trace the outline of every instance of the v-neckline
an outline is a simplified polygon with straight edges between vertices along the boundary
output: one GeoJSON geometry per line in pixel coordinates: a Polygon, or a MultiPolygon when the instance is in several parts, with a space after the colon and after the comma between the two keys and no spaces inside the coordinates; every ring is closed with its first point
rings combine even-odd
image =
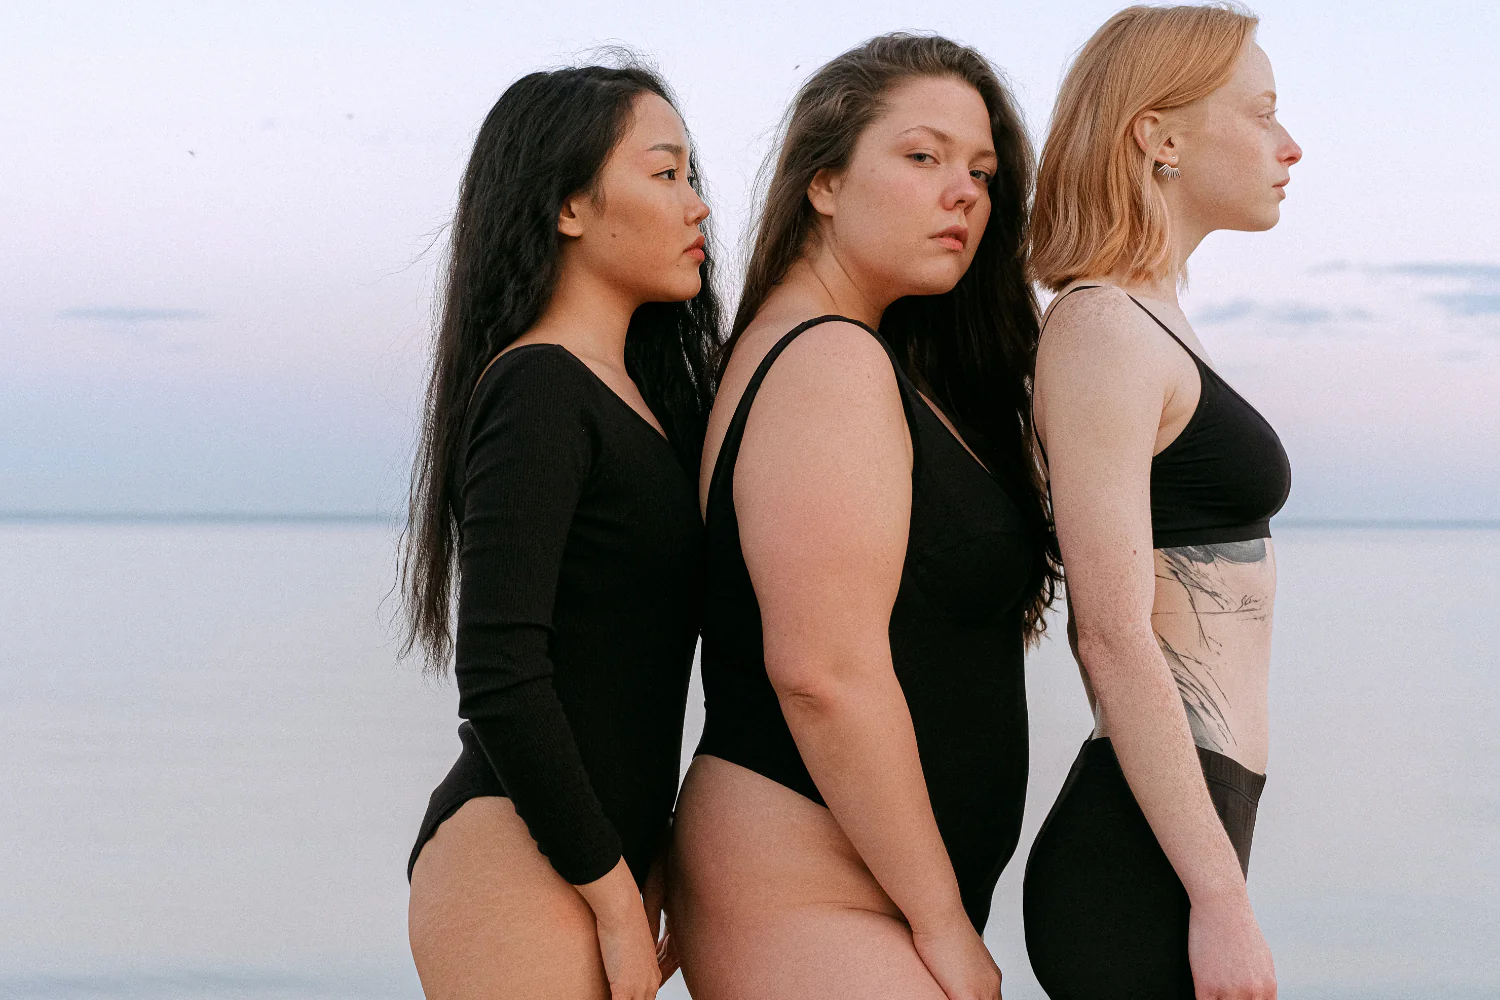
{"type": "Polygon", "coordinates": [[[586,371],[589,375],[605,393],[627,411],[645,429],[670,448],[672,444],[664,432],[647,419],[639,412],[582,359],[562,345],[554,342],[535,342],[511,348],[502,355],[537,347],[549,347],[556,348],[586,371]]]}

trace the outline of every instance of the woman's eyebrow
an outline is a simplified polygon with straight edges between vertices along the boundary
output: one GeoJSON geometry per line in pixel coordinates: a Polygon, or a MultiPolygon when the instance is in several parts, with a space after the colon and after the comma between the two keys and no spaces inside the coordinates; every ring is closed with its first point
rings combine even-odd
{"type": "Polygon", "coordinates": [[[924,132],[929,134],[941,143],[951,143],[953,140],[951,135],[944,131],[935,127],[924,125],[917,125],[909,128],[898,134],[897,138],[905,138],[913,133],[924,132]]]}
{"type": "MultiPolygon", "coordinates": [[[[929,134],[941,144],[951,144],[955,141],[950,134],[936,127],[925,125],[915,125],[897,134],[897,139],[905,138],[912,134],[921,132],[929,134]]],[[[978,150],[975,156],[980,157],[996,157],[997,155],[993,149],[978,150]]]]}
{"type": "Polygon", "coordinates": [[[669,142],[663,142],[649,147],[648,152],[662,151],[670,153],[679,158],[684,156],[686,152],[685,148],[681,145],[669,142]]]}

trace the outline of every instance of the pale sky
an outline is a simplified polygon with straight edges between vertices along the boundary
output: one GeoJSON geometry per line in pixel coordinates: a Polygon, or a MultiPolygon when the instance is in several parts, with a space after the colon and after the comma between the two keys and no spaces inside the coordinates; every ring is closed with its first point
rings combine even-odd
{"type": "MultiPolygon", "coordinates": [[[[809,71],[867,36],[902,27],[935,30],[978,47],[1006,71],[1038,139],[1067,59],[1117,4],[826,2],[722,4],[559,3],[540,4],[252,4],[7,5],[0,12],[0,220],[0,511],[225,512],[393,512],[403,500],[429,333],[436,250],[477,125],[504,87],[527,71],[571,62],[592,45],[623,41],[653,58],[679,92],[704,165],[722,248],[739,247],[751,185],[786,102],[809,71]]],[[[1217,366],[1277,427],[1292,454],[1294,485],[1288,518],[1500,518],[1500,194],[1493,180],[1500,147],[1500,15],[1492,4],[1334,4],[1260,3],[1261,41],[1276,68],[1282,120],[1305,150],[1273,233],[1213,235],[1193,259],[1186,307],[1217,366]]]]}

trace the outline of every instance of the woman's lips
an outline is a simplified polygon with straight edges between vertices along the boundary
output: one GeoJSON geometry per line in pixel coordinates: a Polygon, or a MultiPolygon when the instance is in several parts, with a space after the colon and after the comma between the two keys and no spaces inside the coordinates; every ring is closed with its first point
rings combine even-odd
{"type": "Polygon", "coordinates": [[[706,259],[705,249],[705,237],[699,236],[684,252],[698,262],[701,263],[706,259]]]}
{"type": "Polygon", "coordinates": [[[968,235],[968,231],[966,227],[954,225],[935,234],[931,237],[946,249],[960,251],[965,248],[968,235]]]}

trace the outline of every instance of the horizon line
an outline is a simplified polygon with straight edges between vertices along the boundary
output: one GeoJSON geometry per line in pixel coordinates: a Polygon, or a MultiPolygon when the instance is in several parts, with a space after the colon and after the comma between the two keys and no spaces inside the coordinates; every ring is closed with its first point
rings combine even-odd
{"type": "Polygon", "coordinates": [[[219,523],[223,524],[246,523],[394,523],[399,516],[390,512],[327,511],[178,511],[68,511],[0,510],[0,523],[219,523]]]}
{"type": "MultiPolygon", "coordinates": [[[[0,510],[0,523],[225,524],[351,524],[396,523],[400,516],[394,512],[351,511],[97,511],[0,510]]],[[[1500,530],[1500,518],[1448,518],[1290,517],[1274,523],[1276,527],[1303,528],[1401,530],[1500,530]]]]}

